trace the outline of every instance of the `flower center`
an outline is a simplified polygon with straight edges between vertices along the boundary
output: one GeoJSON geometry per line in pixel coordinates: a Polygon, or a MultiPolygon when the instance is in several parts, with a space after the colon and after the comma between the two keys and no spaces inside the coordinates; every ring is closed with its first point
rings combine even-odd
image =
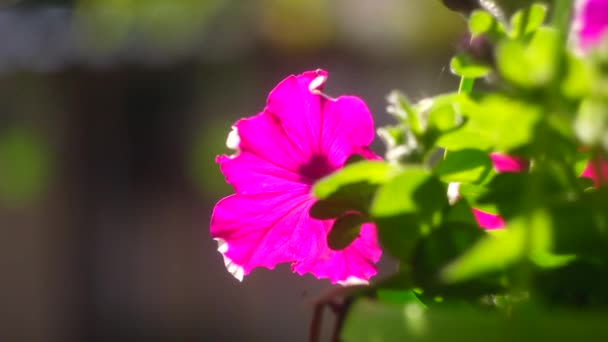
{"type": "Polygon", "coordinates": [[[301,166],[298,171],[302,178],[302,181],[306,183],[311,183],[331,173],[337,169],[329,160],[326,156],[320,155],[314,155],[309,162],[301,166]]]}

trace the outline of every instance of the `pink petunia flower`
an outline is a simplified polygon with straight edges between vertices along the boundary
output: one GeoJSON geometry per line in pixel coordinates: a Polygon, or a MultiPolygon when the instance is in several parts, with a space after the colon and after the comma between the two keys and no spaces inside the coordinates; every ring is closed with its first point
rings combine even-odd
{"type": "Polygon", "coordinates": [[[573,26],[573,30],[579,46],[583,51],[594,45],[597,44],[608,35],[608,0],[578,0],[574,17],[573,26]]]}
{"type": "Polygon", "coordinates": [[[586,178],[592,179],[594,186],[599,187],[600,185],[608,183],[608,161],[601,157],[596,157],[596,159],[589,160],[580,176],[586,178]]]}
{"type": "Polygon", "coordinates": [[[497,153],[490,153],[489,156],[491,159],[495,170],[500,173],[515,172],[515,173],[520,172],[526,171],[529,167],[529,161],[520,157],[513,156],[497,153]]]}
{"type": "Polygon", "coordinates": [[[472,212],[476,221],[480,227],[488,230],[501,229],[505,227],[505,223],[501,216],[496,214],[489,213],[476,208],[472,208],[472,212]]]}
{"type": "MultiPolygon", "coordinates": [[[[494,169],[499,173],[514,172],[523,172],[529,169],[529,161],[519,157],[496,153],[490,153],[489,156],[492,161],[494,169]]],[[[472,211],[475,218],[479,226],[487,230],[500,229],[504,227],[505,223],[501,216],[483,211],[479,209],[473,208],[472,211]]]]}
{"type": "MultiPolygon", "coordinates": [[[[529,167],[529,162],[522,158],[494,153],[490,154],[494,167],[497,172],[521,172],[526,171],[529,167]]],[[[595,186],[597,187],[608,182],[608,161],[601,157],[599,157],[594,160],[588,161],[580,177],[589,178],[593,180],[595,186]],[[599,162],[598,166],[593,164],[599,162]],[[600,171],[599,175],[597,171],[600,171]]],[[[498,215],[489,213],[473,208],[472,210],[477,222],[480,227],[490,230],[503,228],[505,224],[503,219],[498,215]]]]}
{"type": "Polygon", "coordinates": [[[211,235],[216,239],[228,270],[240,281],[256,267],[274,268],[278,263],[291,262],[291,269],[301,275],[310,273],[319,278],[328,278],[333,283],[347,284],[364,283],[377,272],[375,266],[381,255],[374,224],[363,224],[359,235],[347,248],[338,251],[330,249],[327,244],[327,235],[335,220],[319,220],[310,216],[309,211],[315,200],[311,194],[311,189],[315,181],[341,168],[350,155],[359,154],[369,159],[378,158],[368,147],[374,137],[372,117],[364,102],[357,97],[345,96],[332,99],[320,92],[328,74],[321,69],[286,78],[270,92],[265,109],[260,114],[237,121],[226,145],[237,150],[234,156],[221,155],[216,159],[228,183],[234,187],[236,193],[221,200],[214,208],[210,226],[211,235]]]}

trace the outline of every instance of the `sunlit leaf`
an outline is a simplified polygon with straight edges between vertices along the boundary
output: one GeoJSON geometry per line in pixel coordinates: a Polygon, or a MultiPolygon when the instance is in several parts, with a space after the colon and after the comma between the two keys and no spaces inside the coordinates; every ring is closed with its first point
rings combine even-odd
{"type": "Polygon", "coordinates": [[[492,15],[485,11],[481,10],[476,10],[471,13],[469,18],[468,25],[470,32],[474,35],[478,35],[483,34],[491,30],[492,26],[496,24],[496,20],[492,15]]]}
{"type": "Polygon", "coordinates": [[[606,149],[608,149],[608,101],[596,98],[590,98],[583,101],[580,106],[577,116],[574,123],[574,128],[577,136],[586,146],[597,146],[602,145],[603,142],[606,142],[606,149]]]}
{"type": "Polygon", "coordinates": [[[326,219],[338,217],[349,211],[356,211],[367,214],[370,203],[377,188],[381,183],[388,181],[396,171],[394,167],[380,161],[369,161],[360,161],[349,164],[344,168],[318,181],[313,188],[313,195],[320,199],[311,207],[310,212],[311,216],[319,219],[326,219]]]}
{"type": "Polygon", "coordinates": [[[447,193],[446,186],[424,169],[408,169],[380,187],[377,192],[372,202],[370,212],[377,225],[380,242],[388,253],[402,260],[408,260],[419,236],[430,229],[433,224],[439,221],[441,210],[447,206],[447,193]]]}
{"type": "Polygon", "coordinates": [[[478,78],[486,76],[491,71],[491,67],[480,63],[475,61],[470,57],[463,54],[459,54],[451,59],[450,65],[450,69],[453,74],[464,77],[471,78],[478,78]]]}
{"type": "Polygon", "coordinates": [[[540,119],[542,114],[539,107],[531,103],[524,102],[520,100],[498,95],[491,95],[483,97],[479,104],[477,110],[470,112],[466,130],[476,132],[484,137],[489,141],[499,150],[504,151],[508,151],[527,144],[531,142],[534,137],[535,128],[540,119]]]}
{"type": "Polygon", "coordinates": [[[435,171],[441,180],[447,182],[458,182],[471,183],[480,182],[488,175],[492,168],[492,162],[487,153],[481,150],[466,149],[464,150],[448,150],[443,160],[436,166],[435,171]]]}
{"type": "Polygon", "coordinates": [[[404,171],[380,187],[374,198],[371,208],[371,214],[375,217],[384,217],[410,213],[414,213],[426,219],[430,219],[433,214],[442,208],[447,204],[447,191],[444,185],[427,171],[422,169],[411,168],[404,171]]]}
{"type": "Polygon", "coordinates": [[[316,182],[313,188],[313,194],[316,198],[323,199],[327,198],[344,186],[362,182],[372,184],[381,184],[389,180],[396,172],[395,168],[381,161],[360,161],[346,166],[346,167],[316,182]]]}
{"type": "Polygon", "coordinates": [[[556,31],[548,28],[541,28],[535,32],[529,43],[511,40],[506,40],[500,43],[496,51],[497,63],[498,69],[504,78],[515,85],[524,88],[536,88],[546,85],[554,79],[557,71],[557,59],[562,57],[557,54],[557,47],[558,37],[556,31]]]}
{"type": "Polygon", "coordinates": [[[536,263],[540,266],[549,267],[560,266],[572,260],[572,256],[554,255],[553,221],[548,211],[538,210],[527,216],[521,216],[509,221],[507,227],[498,234],[489,235],[480,241],[472,248],[444,269],[442,275],[444,280],[449,283],[464,281],[486,273],[502,271],[526,259],[536,263]]]}
{"type": "Polygon", "coordinates": [[[544,22],[547,11],[547,8],[544,4],[536,3],[529,7],[518,11],[511,17],[511,27],[510,36],[514,38],[522,37],[534,32],[544,22]]]}

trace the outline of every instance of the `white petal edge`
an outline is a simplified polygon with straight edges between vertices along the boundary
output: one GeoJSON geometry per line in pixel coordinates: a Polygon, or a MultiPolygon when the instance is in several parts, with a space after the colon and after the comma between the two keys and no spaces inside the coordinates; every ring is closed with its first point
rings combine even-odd
{"type": "Polygon", "coordinates": [[[570,30],[569,39],[572,43],[575,54],[579,56],[584,56],[585,52],[580,43],[579,36],[580,30],[582,30],[584,23],[581,15],[584,8],[589,0],[576,0],[573,11],[573,18],[570,30]]]}
{"type": "Polygon", "coordinates": [[[237,127],[235,126],[230,127],[232,128],[231,132],[228,134],[226,142],[226,146],[230,149],[236,151],[236,153],[235,154],[231,156],[231,158],[236,156],[240,151],[240,138],[237,127]]]}
{"type": "Polygon", "coordinates": [[[327,78],[328,77],[324,75],[320,75],[315,78],[309,83],[309,91],[314,94],[319,94],[320,92],[319,88],[326,82],[327,78]]]}
{"type": "Polygon", "coordinates": [[[459,182],[450,182],[448,186],[447,195],[449,204],[452,205],[460,198],[459,190],[460,184],[459,182]]]}
{"type": "Polygon", "coordinates": [[[354,276],[350,276],[348,277],[342,281],[338,281],[337,283],[343,286],[365,285],[367,285],[370,283],[368,281],[354,276]]]}
{"type": "Polygon", "coordinates": [[[244,269],[240,266],[235,263],[229,258],[225,254],[229,248],[228,243],[224,240],[220,238],[214,238],[218,243],[218,251],[222,254],[224,261],[225,266],[230,274],[231,274],[238,280],[242,283],[244,276],[244,269]]]}

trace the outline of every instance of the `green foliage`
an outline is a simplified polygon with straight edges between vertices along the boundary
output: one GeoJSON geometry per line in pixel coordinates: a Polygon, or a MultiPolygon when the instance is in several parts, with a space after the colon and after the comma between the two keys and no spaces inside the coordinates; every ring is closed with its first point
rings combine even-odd
{"type": "Polygon", "coordinates": [[[590,313],[536,312],[532,311],[518,312],[510,317],[500,312],[476,311],[460,307],[445,307],[427,310],[412,302],[400,304],[385,303],[366,299],[359,299],[352,306],[346,318],[341,337],[345,342],[390,341],[502,341],[506,342],[511,341],[535,342],[542,341],[573,341],[577,340],[594,341],[604,341],[608,339],[608,330],[604,328],[608,317],[606,313],[590,313]]]}
{"type": "Polygon", "coordinates": [[[496,19],[489,13],[483,10],[476,10],[471,13],[468,23],[469,30],[473,36],[481,35],[490,32],[497,24],[496,19]]]}
{"type": "Polygon", "coordinates": [[[502,40],[497,47],[496,55],[498,70],[502,77],[516,86],[529,89],[545,86],[552,82],[557,72],[557,66],[558,58],[562,58],[555,52],[558,48],[558,37],[557,32],[553,29],[543,27],[532,33],[532,37],[529,41],[517,40],[502,40]]]}
{"type": "Polygon", "coordinates": [[[530,7],[517,11],[511,18],[511,30],[509,33],[512,38],[517,38],[524,37],[535,32],[544,22],[547,12],[547,8],[544,4],[534,3],[530,7]]]}
{"type": "Polygon", "coordinates": [[[409,260],[415,242],[420,235],[430,230],[441,211],[447,204],[446,191],[445,186],[428,172],[422,169],[408,169],[380,187],[371,203],[370,210],[371,215],[377,224],[380,234],[380,241],[384,248],[395,256],[405,261],[409,260]]]}
{"type": "MultiPolygon", "coordinates": [[[[608,76],[599,51],[582,55],[573,51],[566,41],[568,27],[563,21],[572,4],[557,0],[551,11],[546,3],[530,4],[521,9],[497,8],[476,9],[470,13],[468,26],[473,37],[488,39],[493,60],[480,61],[474,53],[466,51],[451,59],[451,72],[463,78],[459,92],[442,94],[415,102],[398,92],[390,93],[388,110],[397,123],[377,130],[387,147],[386,162],[357,162],[319,182],[313,192],[321,200],[313,208],[313,217],[338,217],[329,237],[330,245],[341,249],[355,238],[361,223],[370,221],[376,224],[379,240],[385,253],[399,261],[399,270],[389,278],[372,285],[364,294],[356,295],[344,322],[342,336],[346,341],[455,340],[524,340],[575,339],[585,321],[578,320],[563,324],[566,316],[538,316],[534,311],[552,307],[608,310],[608,186],[580,176],[591,158],[608,160],[608,76]],[[513,155],[529,160],[530,166],[519,172],[499,172],[489,153],[513,155]],[[501,229],[483,230],[472,208],[499,215],[506,225],[501,229]],[[483,89],[474,89],[474,79],[482,79],[488,83],[483,89]],[[545,24],[546,13],[551,13],[552,26],[545,24]]],[[[602,175],[602,166],[595,162],[593,172],[602,175]]],[[[599,327],[591,325],[587,329],[596,331],[599,327]]]]}
{"type": "Polygon", "coordinates": [[[379,161],[360,161],[347,166],[340,171],[325,178],[316,183],[313,190],[313,195],[319,199],[328,199],[338,194],[340,189],[353,184],[358,184],[364,182],[368,184],[376,185],[381,184],[389,180],[395,172],[394,168],[383,162],[379,161]]]}
{"type": "Polygon", "coordinates": [[[312,207],[310,211],[311,216],[320,219],[336,218],[349,211],[357,211],[364,214],[368,212],[369,204],[375,192],[379,185],[390,180],[397,171],[398,168],[380,161],[359,161],[348,165],[338,173],[332,174],[316,183],[313,189],[313,195],[319,199],[312,207]]]}
{"type": "Polygon", "coordinates": [[[492,169],[492,164],[491,160],[486,152],[482,150],[468,149],[460,150],[447,151],[443,160],[439,162],[435,169],[441,180],[445,182],[453,182],[478,183],[488,176],[492,169]]]}
{"type": "MultiPolygon", "coordinates": [[[[535,257],[544,260],[548,259],[551,252],[552,239],[551,232],[551,224],[549,216],[544,211],[539,211],[528,217],[519,217],[510,221],[505,230],[493,235],[488,235],[465,253],[459,257],[442,271],[442,276],[446,282],[451,283],[470,279],[481,274],[503,270],[528,257],[535,257]]],[[[567,262],[568,257],[564,257],[563,262],[567,262]]]]}
{"type": "Polygon", "coordinates": [[[450,67],[453,74],[469,78],[477,78],[485,76],[492,70],[489,66],[477,63],[469,56],[463,54],[453,57],[450,63],[450,67]]]}

